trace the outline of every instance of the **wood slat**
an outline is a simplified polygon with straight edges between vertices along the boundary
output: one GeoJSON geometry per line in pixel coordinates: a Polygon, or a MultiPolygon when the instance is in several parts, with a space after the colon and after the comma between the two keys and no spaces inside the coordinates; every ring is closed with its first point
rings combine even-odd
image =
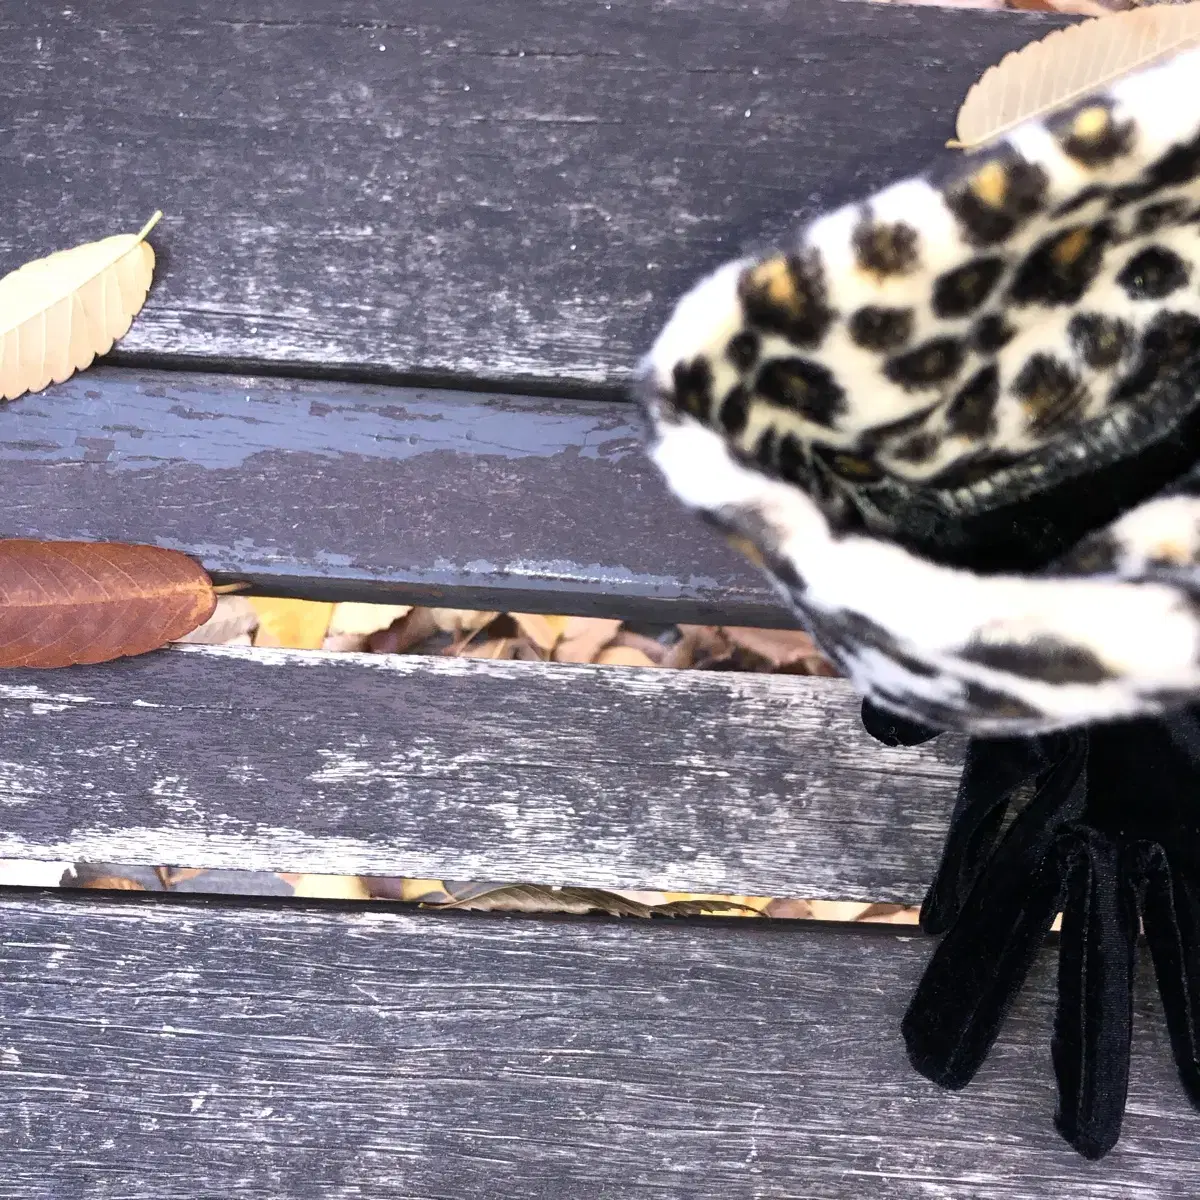
{"type": "Polygon", "coordinates": [[[946,738],[916,749],[884,750],[863,733],[849,686],[825,679],[232,648],[181,647],[138,659],[63,672],[9,671],[0,674],[0,857],[388,875],[904,902],[920,900],[936,859],[958,771],[958,743],[946,738]]]}
{"type": "Polygon", "coordinates": [[[0,535],[155,543],[190,551],[221,579],[248,581],[267,591],[319,599],[361,599],[531,611],[576,612],[659,620],[788,625],[793,621],[754,569],[670,497],[639,446],[642,425],[629,404],[100,367],[50,390],[0,406],[0,535]]]}
{"type": "Polygon", "coordinates": [[[386,0],[232,0],[214,11],[203,0],[100,0],[58,8],[4,0],[0,4],[0,168],[6,217],[0,229],[0,270],[72,243],[139,226],[158,207],[167,215],[153,237],[161,256],[158,282],[124,346],[161,363],[166,356],[385,373],[412,379],[475,378],[558,390],[621,385],[680,292],[701,273],[763,239],[784,236],[800,218],[913,171],[950,136],[955,106],[984,67],[1069,18],[842,3],[837,0],[677,0],[648,9],[642,0],[419,0],[400,7],[386,0]]]}
{"type": "Polygon", "coordinates": [[[925,941],[885,933],[746,922],[553,921],[370,910],[7,896],[0,897],[0,1175],[6,1195],[124,1200],[142,1196],[451,1197],[718,1200],[752,1197],[870,1200],[1192,1200],[1197,1122],[1174,1080],[1149,970],[1140,971],[1130,1108],[1120,1146],[1099,1165],[1082,1161],[1053,1133],[1049,1051],[1051,956],[1045,954],[978,1081],[962,1094],[943,1093],[916,1076],[906,1063],[896,1027],[928,949],[925,941]]]}

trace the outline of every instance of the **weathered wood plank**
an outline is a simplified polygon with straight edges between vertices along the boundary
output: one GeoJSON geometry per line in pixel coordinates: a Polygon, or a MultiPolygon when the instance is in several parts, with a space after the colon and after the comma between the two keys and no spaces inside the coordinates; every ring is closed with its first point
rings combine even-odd
{"type": "Polygon", "coordinates": [[[362,1196],[702,1200],[800,1196],[817,1200],[1190,1200],[1195,1194],[1197,1120],[1174,1083],[1149,971],[1140,974],[1131,1101],[1122,1142],[1100,1165],[1081,1161],[1053,1132],[1048,1042],[1050,965],[1045,955],[980,1079],[964,1093],[947,1095],[915,1076],[904,1059],[897,1023],[928,949],[923,939],[789,924],[553,921],[336,909],[9,896],[0,899],[0,1194],[13,1197],[286,1196],[293,1200],[362,1196]]]}
{"type": "Polygon", "coordinates": [[[416,0],[399,8],[388,0],[231,0],[215,15],[203,0],[102,0],[56,8],[7,0],[0,3],[0,170],[7,218],[0,229],[0,271],[71,242],[139,226],[156,207],[167,213],[154,238],[163,255],[158,284],[124,347],[161,363],[167,356],[380,372],[409,380],[466,377],[556,388],[620,385],[676,297],[698,274],[806,216],[912,170],[943,144],[960,98],[983,68],[1067,18],[840,3],[836,0],[677,0],[648,9],[641,0],[416,0]]]}
{"type": "Polygon", "coordinates": [[[97,368],[45,393],[0,406],[0,535],[150,542],[194,552],[220,578],[245,580],[276,594],[462,605],[515,610],[569,611],[666,620],[787,625],[793,621],[754,569],[670,497],[640,448],[641,422],[630,404],[182,373],[97,368]]]}
{"type": "Polygon", "coordinates": [[[126,662],[59,672],[0,672],[0,857],[456,878],[905,902],[919,901],[936,857],[957,774],[957,744],[885,750],[863,733],[849,686],[825,679],[186,646],[126,662]]]}

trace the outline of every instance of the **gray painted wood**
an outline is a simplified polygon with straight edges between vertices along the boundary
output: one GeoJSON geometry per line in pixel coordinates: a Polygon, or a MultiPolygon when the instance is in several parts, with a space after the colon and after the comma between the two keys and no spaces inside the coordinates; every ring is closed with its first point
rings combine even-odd
{"type": "Polygon", "coordinates": [[[669,496],[639,445],[641,422],[630,404],[98,367],[46,392],[0,406],[0,535],[154,543],[193,552],[217,578],[248,581],[274,594],[612,615],[661,620],[787,625],[793,621],[754,569],[669,496]]]}
{"type": "Polygon", "coordinates": [[[1099,1165],[1080,1160],[1054,1133],[1048,1040],[1052,956],[1045,954],[979,1079],[962,1094],[945,1094],[914,1075],[904,1058],[897,1023],[929,947],[923,940],[870,931],[747,922],[554,921],[325,907],[142,902],[11,895],[0,897],[0,1196],[108,1200],[179,1196],[445,1198],[715,1200],[794,1197],[818,1200],[1187,1200],[1195,1196],[1197,1122],[1174,1080],[1149,970],[1140,972],[1130,1105],[1122,1141],[1099,1165]]]}
{"type": "Polygon", "coordinates": [[[849,685],[826,679],[233,648],[183,647],[99,667],[0,673],[0,857],[471,879],[908,902],[920,900],[935,862],[958,771],[956,742],[888,751],[863,733],[849,685]]]}
{"type": "Polygon", "coordinates": [[[1068,18],[839,3],[835,0],[678,0],[648,8],[643,0],[420,0],[399,7],[387,0],[229,0],[215,16],[206,0],[96,0],[51,6],[6,0],[0,3],[0,170],[6,219],[0,227],[0,271],[65,245],[139,226],[158,207],[167,215],[152,239],[162,255],[158,282],[124,347],[144,360],[199,359],[421,379],[468,378],[563,390],[620,386],[679,293],[700,274],[762,239],[782,236],[801,218],[916,169],[942,147],[961,97],[983,68],[1068,18]]]}

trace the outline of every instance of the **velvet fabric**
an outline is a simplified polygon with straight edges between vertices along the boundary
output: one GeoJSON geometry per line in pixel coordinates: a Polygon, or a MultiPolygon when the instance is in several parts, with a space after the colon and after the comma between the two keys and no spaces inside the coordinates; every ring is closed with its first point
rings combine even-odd
{"type": "MultiPolygon", "coordinates": [[[[982,1063],[1059,910],[1064,914],[1058,949],[1058,999],[1051,1050],[1059,1097],[1056,1125],[1063,1137],[1086,1158],[1101,1158],[1119,1138],[1128,1084],[1133,980],[1140,919],[1151,955],[1179,1076],[1192,1103],[1200,1108],[1200,706],[1162,717],[1104,724],[1036,737],[972,741],[939,867],[921,911],[923,930],[942,936],[911,1001],[902,1026],[910,1059],[920,1073],[948,1089],[965,1087],[982,1063]]],[[[902,723],[865,704],[864,725],[890,744],[914,744],[938,732],[911,722],[902,723]]]]}

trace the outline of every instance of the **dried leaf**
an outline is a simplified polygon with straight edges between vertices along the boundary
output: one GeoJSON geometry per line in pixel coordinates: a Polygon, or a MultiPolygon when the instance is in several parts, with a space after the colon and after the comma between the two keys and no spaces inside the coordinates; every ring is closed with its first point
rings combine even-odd
{"type": "Polygon", "coordinates": [[[371,899],[371,894],[360,877],[317,874],[301,874],[289,879],[293,886],[293,895],[300,897],[358,900],[371,899]]]}
{"type": "Polygon", "coordinates": [[[915,925],[919,923],[920,908],[892,903],[876,903],[869,906],[867,910],[860,914],[857,920],[864,923],[883,923],[909,925],[915,925]]]}
{"type": "Polygon", "coordinates": [[[180,552],[151,546],[0,539],[0,667],[55,667],[105,661],[122,656],[145,653],[184,636],[208,619],[217,603],[208,576],[198,564],[180,552]]]}
{"type": "Polygon", "coordinates": [[[682,905],[700,904],[708,906],[713,911],[729,912],[738,911],[750,915],[765,914],[771,903],[771,898],[747,895],[703,894],[673,892],[660,893],[653,906],[656,912],[665,909],[673,910],[682,905]]]}
{"type": "Polygon", "coordinates": [[[465,645],[459,648],[452,648],[455,656],[497,660],[504,660],[513,658],[517,639],[503,637],[485,640],[465,645]]]}
{"type": "Polygon", "coordinates": [[[568,913],[581,914],[597,912],[628,917],[699,915],[756,915],[768,905],[764,899],[759,906],[753,898],[612,890],[607,889],[460,881],[367,879],[364,883],[374,896],[417,901],[434,906],[482,911],[517,911],[527,913],[568,913]]]}
{"type": "Polygon", "coordinates": [[[253,597],[248,600],[258,617],[258,626],[253,640],[256,646],[283,647],[294,649],[321,649],[335,607],[333,603],[269,597],[253,597]]]}
{"type": "Polygon", "coordinates": [[[1133,6],[1120,1],[1109,5],[1090,0],[1009,0],[1004,7],[1019,11],[1039,11],[1068,13],[1096,17],[1102,16],[1133,6]]]}
{"type": "Polygon", "coordinates": [[[553,657],[557,662],[591,663],[605,646],[616,636],[621,626],[621,620],[598,618],[572,617],[567,619],[561,638],[554,650],[553,657]]]}
{"type": "Polygon", "coordinates": [[[774,919],[813,919],[811,903],[805,900],[788,898],[778,898],[770,900],[763,914],[774,919]]]}
{"type": "Polygon", "coordinates": [[[171,889],[183,884],[193,881],[206,873],[204,868],[157,867],[157,871],[165,888],[171,889]]]}
{"type": "Polygon", "coordinates": [[[152,867],[126,865],[106,863],[74,863],[62,876],[59,886],[66,888],[77,888],[142,891],[164,891],[165,886],[160,874],[152,867]]]}
{"type": "Polygon", "coordinates": [[[662,666],[667,654],[667,647],[654,639],[628,630],[622,630],[612,641],[610,648],[623,648],[632,649],[640,652],[655,666],[662,666]]]}
{"type": "Polygon", "coordinates": [[[268,871],[248,871],[232,869],[203,869],[196,871],[172,871],[168,880],[168,889],[173,892],[203,894],[273,896],[291,896],[292,884],[279,873],[268,871]]]}
{"type": "Polygon", "coordinates": [[[0,280],[0,398],[8,400],[65,380],[111,349],[113,343],[127,332],[134,317],[143,305],[152,279],[155,255],[145,238],[162,215],[158,212],[138,234],[115,236],[31,261],[0,280]]]}
{"type": "Polygon", "coordinates": [[[338,633],[340,634],[327,634],[322,641],[321,649],[339,652],[368,652],[370,641],[368,635],[338,633]]]}
{"type": "Polygon", "coordinates": [[[614,646],[601,651],[595,660],[598,664],[644,667],[654,667],[658,665],[643,650],[622,646],[614,646]]]}
{"type": "Polygon", "coordinates": [[[500,613],[465,609],[439,608],[431,608],[426,610],[431,616],[436,626],[443,631],[457,634],[465,632],[474,632],[482,629],[497,617],[500,613]]]}
{"type": "Polygon", "coordinates": [[[661,666],[669,668],[680,669],[708,669],[729,664],[734,654],[734,646],[718,627],[683,624],[678,626],[681,638],[666,650],[661,666]]]}
{"type": "Polygon", "coordinates": [[[411,903],[445,904],[453,899],[445,889],[441,880],[420,878],[390,877],[370,876],[361,878],[372,898],[393,900],[411,903]]]}
{"type": "Polygon", "coordinates": [[[248,599],[242,596],[222,595],[217,598],[215,610],[206,622],[177,640],[184,643],[216,645],[251,644],[250,636],[258,626],[258,615],[248,599]]]}
{"type": "Polygon", "coordinates": [[[871,903],[844,901],[813,900],[808,902],[813,919],[836,922],[853,922],[858,920],[872,907],[871,903]]]}
{"type": "Polygon", "coordinates": [[[396,621],[405,616],[411,611],[412,606],[402,605],[390,605],[349,602],[335,603],[326,636],[349,635],[358,635],[365,637],[388,628],[396,621]]]}
{"type": "Polygon", "coordinates": [[[1200,38],[1200,2],[1176,5],[1155,5],[1107,15],[1056,31],[1010,54],[986,72],[969,91],[958,114],[954,146],[969,149],[1003,135],[1022,122],[1065,106],[1128,73],[1193,46],[1200,38]]]}
{"type": "Polygon", "coordinates": [[[386,629],[370,635],[368,639],[368,649],[374,653],[404,653],[425,642],[441,632],[434,618],[434,610],[423,607],[414,607],[405,616],[395,621],[386,629]]]}
{"type": "Polygon", "coordinates": [[[514,638],[511,656],[515,661],[542,662],[547,661],[547,655],[540,650],[532,641],[524,637],[514,638]]]}
{"type": "Polygon", "coordinates": [[[763,915],[763,910],[757,906],[732,897],[710,897],[701,896],[673,901],[654,907],[651,916],[714,916],[755,917],[763,915]]]}
{"type": "Polygon", "coordinates": [[[808,633],[800,630],[770,629],[724,626],[721,631],[733,644],[762,658],[771,669],[797,673],[823,675],[835,675],[836,671],[823,656],[808,633]]]}
{"type": "Polygon", "coordinates": [[[753,627],[722,626],[722,632],[736,645],[752,651],[776,665],[791,661],[798,657],[812,654],[816,649],[810,635],[803,631],[784,629],[765,629],[753,627]]]}
{"type": "Polygon", "coordinates": [[[573,889],[557,889],[535,885],[480,884],[458,885],[451,881],[445,881],[444,885],[453,898],[441,907],[478,911],[502,911],[532,913],[547,913],[564,912],[578,914],[601,911],[617,915],[646,915],[634,906],[625,904],[615,899],[608,905],[597,902],[594,898],[572,895],[573,889]]]}
{"type": "Polygon", "coordinates": [[[565,631],[569,618],[564,616],[549,616],[540,614],[514,613],[509,614],[516,623],[521,632],[541,651],[548,653],[554,648],[565,631]]]}

